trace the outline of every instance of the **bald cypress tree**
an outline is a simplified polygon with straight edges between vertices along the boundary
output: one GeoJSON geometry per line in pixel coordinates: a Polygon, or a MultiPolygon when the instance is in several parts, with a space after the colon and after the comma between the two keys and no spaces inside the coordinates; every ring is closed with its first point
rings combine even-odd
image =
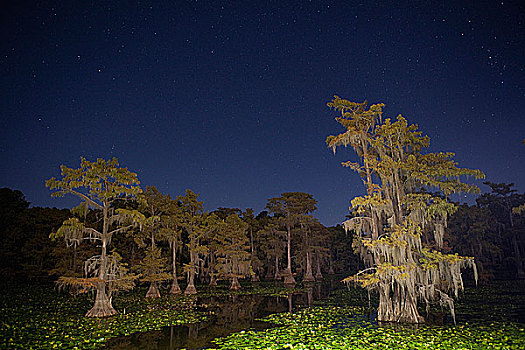
{"type": "Polygon", "coordinates": [[[300,192],[285,192],[279,197],[269,198],[266,208],[277,217],[280,226],[285,228],[287,233],[287,266],[283,273],[285,284],[295,285],[296,283],[292,270],[292,255],[291,251],[292,241],[292,231],[295,226],[300,224],[301,220],[307,215],[317,209],[316,204],[318,203],[311,194],[300,192]]]}
{"type": "Polygon", "coordinates": [[[180,225],[186,232],[188,236],[188,240],[187,245],[190,257],[190,262],[184,265],[184,271],[187,275],[188,279],[188,283],[186,288],[184,294],[191,295],[197,293],[195,286],[195,276],[198,272],[203,260],[202,257],[206,255],[208,251],[207,247],[201,244],[206,235],[206,229],[205,225],[206,217],[203,207],[204,202],[198,200],[199,194],[194,193],[191,189],[187,189],[185,195],[177,197],[180,204],[181,211],[180,220],[180,225]]]}
{"type": "Polygon", "coordinates": [[[53,239],[60,237],[65,239],[68,245],[75,246],[86,240],[97,242],[100,246],[100,254],[89,258],[85,263],[85,278],[61,277],[58,282],[62,285],[74,286],[82,290],[96,290],[95,304],[85,316],[92,317],[112,316],[118,312],[113,308],[111,301],[112,291],[132,288],[134,276],[127,274],[127,270],[120,257],[116,252],[108,254],[108,250],[113,236],[130,230],[138,226],[142,227],[145,221],[144,215],[135,210],[116,209],[116,205],[119,201],[134,198],[142,192],[136,174],[125,168],[120,168],[117,158],[107,161],[102,159],[92,162],[81,157],[81,164],[78,170],[61,165],[61,178],[57,179],[53,177],[46,182],[46,186],[53,190],[58,190],[51,195],[59,198],[67,194],[72,194],[80,198],[86,213],[89,208],[95,209],[99,216],[99,225],[87,225],[74,217],[66,220],[56,233],[50,234],[53,239]]]}
{"type": "Polygon", "coordinates": [[[172,277],[166,271],[166,259],[161,256],[161,248],[157,246],[157,242],[168,238],[165,228],[171,200],[170,196],[160,193],[155,186],[147,186],[145,191],[140,196],[140,201],[139,210],[148,215],[143,226],[144,229],[135,234],[135,241],[141,248],[146,248],[146,255],[136,267],[141,275],[140,280],[143,282],[149,282],[149,288],[146,294],[147,298],[156,298],[160,297],[159,284],[166,280],[168,280],[172,277]]]}
{"type": "Polygon", "coordinates": [[[354,245],[368,267],[354,276],[349,277],[344,281],[357,283],[366,288],[379,292],[378,320],[383,321],[417,323],[424,321],[417,309],[418,301],[426,302],[427,309],[433,301],[448,306],[454,316],[452,293],[457,297],[459,290],[463,288],[461,268],[469,266],[476,270],[473,258],[441,253],[444,231],[447,225],[447,219],[457,208],[446,199],[453,193],[480,191],[477,187],[460,181],[460,177],[469,176],[482,179],[485,175],[479,170],[459,168],[453,160],[454,153],[422,153],[429,145],[429,137],[423,135],[415,124],[410,125],[400,114],[395,122],[389,119],[383,120],[383,104],[371,105],[347,101],[336,96],[327,106],[340,113],[336,119],[344,128],[344,133],[327,137],[327,145],[335,151],[338,146],[351,146],[358,156],[358,162],[344,162],[344,166],[356,171],[362,178],[366,189],[366,195],[351,200],[351,210],[354,217],[344,222],[345,230],[355,230],[358,234],[354,245]]]}
{"type": "Polygon", "coordinates": [[[250,254],[250,242],[247,233],[250,225],[245,222],[236,214],[230,214],[221,223],[213,238],[216,244],[215,254],[217,258],[216,264],[216,268],[220,276],[231,281],[230,290],[240,290],[241,286],[238,279],[249,276],[252,274],[250,254]]]}

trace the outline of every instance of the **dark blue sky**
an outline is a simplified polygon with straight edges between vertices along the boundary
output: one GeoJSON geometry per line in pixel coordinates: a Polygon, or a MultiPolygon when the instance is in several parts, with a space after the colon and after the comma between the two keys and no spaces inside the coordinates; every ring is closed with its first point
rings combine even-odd
{"type": "Polygon", "coordinates": [[[210,211],[220,206],[263,209],[267,199],[286,191],[311,192],[319,202],[317,215],[326,226],[343,221],[350,199],[365,192],[358,175],[340,166],[340,161],[355,159],[351,150],[341,150],[334,156],[324,145],[327,136],[341,131],[326,103],[335,94],[353,101],[384,102],[387,116],[402,114],[431,137],[431,151],[454,151],[460,166],[482,169],[491,182],[514,182],[521,193],[525,190],[525,147],[520,143],[525,136],[525,4],[521,1],[263,1],[13,1],[3,6],[1,23],[0,186],[22,190],[33,205],[65,207],[77,202],[73,199],[52,199],[44,181],[59,174],[60,164],[78,168],[81,155],[89,159],[117,157],[122,165],[138,173],[141,182],[175,196],[190,188],[200,193],[210,211]]]}

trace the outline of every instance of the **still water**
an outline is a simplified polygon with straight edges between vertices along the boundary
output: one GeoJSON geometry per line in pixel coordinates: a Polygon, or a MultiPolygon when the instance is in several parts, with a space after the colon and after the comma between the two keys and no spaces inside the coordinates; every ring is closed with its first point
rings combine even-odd
{"type": "Polygon", "coordinates": [[[244,330],[262,330],[274,326],[268,323],[255,320],[276,313],[291,312],[301,308],[313,306],[313,302],[326,297],[330,286],[317,284],[309,287],[303,292],[291,294],[287,297],[277,296],[245,295],[238,295],[223,297],[206,297],[197,299],[197,308],[211,313],[208,321],[195,324],[165,327],[161,330],[135,334],[125,337],[116,338],[109,340],[104,348],[113,350],[122,349],[138,350],[183,349],[201,349],[213,346],[210,340],[244,330]]]}
{"type": "MultiPolygon", "coordinates": [[[[325,299],[330,295],[331,301],[342,286],[335,281],[328,281],[322,284],[311,285],[300,292],[292,294],[287,297],[252,295],[242,295],[223,297],[202,297],[197,299],[197,308],[210,312],[209,320],[197,324],[167,327],[158,331],[139,333],[126,337],[110,339],[104,349],[158,350],[171,349],[203,349],[214,346],[211,340],[244,330],[262,330],[274,326],[268,323],[255,320],[276,313],[296,311],[301,308],[313,306],[314,302],[325,299]]],[[[525,281],[494,281],[490,283],[478,286],[468,286],[456,301],[456,320],[458,324],[473,323],[490,324],[494,322],[515,322],[525,324],[525,281]]],[[[440,327],[450,327],[454,325],[450,312],[446,309],[425,315],[428,324],[440,327]]],[[[342,299],[337,302],[343,305],[368,305],[368,297],[359,289],[351,289],[346,295],[351,294],[351,300],[342,299]]],[[[383,327],[403,327],[418,328],[420,325],[378,324],[374,306],[368,315],[358,315],[359,319],[383,327]]],[[[355,321],[348,324],[339,323],[336,327],[355,327],[355,321]]],[[[372,300],[372,305],[377,305],[377,300],[372,300]]]]}

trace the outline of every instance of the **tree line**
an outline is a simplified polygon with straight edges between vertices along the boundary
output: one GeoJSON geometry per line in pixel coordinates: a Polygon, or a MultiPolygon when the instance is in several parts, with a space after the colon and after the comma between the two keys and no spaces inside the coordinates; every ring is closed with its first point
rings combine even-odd
{"type": "Polygon", "coordinates": [[[351,270],[352,263],[351,238],[345,234],[341,226],[328,228],[321,224],[312,214],[317,208],[317,202],[310,193],[288,192],[269,199],[265,210],[255,216],[253,209],[219,208],[211,212],[205,211],[200,195],[188,189],[184,194],[174,197],[161,193],[153,186],[141,188],[136,174],[120,166],[116,159],[90,161],[82,158],[79,169],[61,166],[61,178],[50,178],[45,184],[54,191],[53,196],[75,195],[80,201],[79,205],[69,210],[45,208],[30,208],[20,191],[2,189],[2,198],[6,222],[3,238],[17,240],[3,250],[12,258],[11,263],[3,267],[5,273],[13,278],[36,280],[46,279],[48,275],[56,279],[59,286],[68,288],[75,293],[95,291],[95,304],[86,316],[108,316],[117,313],[111,302],[114,292],[131,289],[138,283],[148,284],[147,297],[159,297],[163,286],[169,285],[169,294],[197,294],[196,281],[213,286],[220,280],[226,280],[233,291],[241,288],[239,279],[257,281],[261,279],[283,280],[287,284],[294,285],[298,276],[307,283],[322,279],[324,274],[351,270]],[[46,220],[47,226],[29,220],[35,213],[40,215],[37,220],[46,220]],[[32,234],[26,228],[32,225],[39,230],[32,234]],[[180,281],[185,281],[185,289],[180,288],[180,281]]]}

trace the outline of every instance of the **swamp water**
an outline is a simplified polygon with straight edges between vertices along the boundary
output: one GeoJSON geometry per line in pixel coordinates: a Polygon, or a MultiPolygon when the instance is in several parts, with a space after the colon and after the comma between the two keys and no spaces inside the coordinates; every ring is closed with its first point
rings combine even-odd
{"type": "MultiPolygon", "coordinates": [[[[166,327],[162,330],[135,334],[125,337],[115,338],[108,341],[103,349],[129,349],[133,350],[172,349],[203,349],[216,346],[210,341],[230,334],[250,330],[260,331],[277,326],[256,320],[272,314],[295,311],[315,305],[354,305],[367,306],[369,301],[365,293],[359,289],[347,289],[336,283],[324,284],[306,288],[305,291],[283,296],[240,295],[224,297],[204,297],[196,299],[198,309],[210,312],[209,321],[188,325],[166,327]]],[[[485,286],[468,286],[456,303],[456,320],[459,325],[478,324],[490,327],[494,323],[504,323],[525,324],[525,281],[497,281],[485,286]]],[[[404,329],[430,328],[441,331],[455,326],[447,308],[442,311],[434,309],[430,315],[422,314],[427,317],[427,323],[422,325],[379,324],[375,318],[375,311],[356,316],[334,325],[334,328],[342,329],[360,327],[366,323],[372,327],[404,329]]],[[[372,298],[371,306],[377,305],[377,301],[372,298]]]]}
{"type": "Polygon", "coordinates": [[[307,287],[304,291],[291,294],[287,296],[241,295],[214,297],[197,297],[196,303],[197,309],[210,312],[209,320],[200,323],[166,327],[161,330],[133,334],[129,336],[109,339],[103,349],[117,350],[124,349],[136,350],[171,349],[204,349],[208,347],[213,347],[211,340],[226,336],[230,334],[246,330],[263,330],[275,326],[269,323],[256,320],[272,314],[295,311],[302,308],[313,306],[314,302],[326,298],[330,290],[330,285],[324,283],[307,287]]]}

